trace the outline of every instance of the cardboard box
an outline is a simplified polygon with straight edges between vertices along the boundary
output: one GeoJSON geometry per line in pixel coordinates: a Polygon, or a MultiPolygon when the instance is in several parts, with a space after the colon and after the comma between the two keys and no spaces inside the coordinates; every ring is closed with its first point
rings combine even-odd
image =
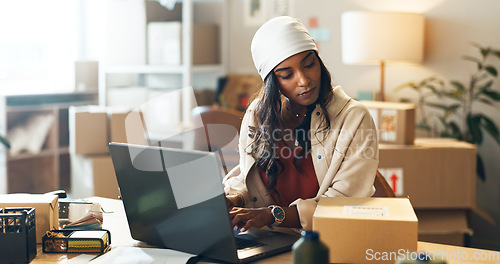
{"type": "Polygon", "coordinates": [[[395,263],[396,259],[403,253],[417,251],[418,220],[408,198],[364,198],[342,197],[321,197],[313,217],[313,230],[320,232],[320,238],[330,249],[330,263],[395,263]]]}
{"type": "Polygon", "coordinates": [[[35,208],[36,224],[36,237],[37,243],[42,243],[42,238],[48,230],[59,229],[59,219],[58,196],[54,195],[30,194],[2,194],[0,197],[0,208],[13,207],[31,207],[35,208]]]}
{"type": "Polygon", "coordinates": [[[244,112],[245,111],[254,95],[260,90],[262,84],[262,80],[259,75],[245,74],[232,74],[227,76],[227,80],[221,93],[217,95],[219,97],[218,100],[223,108],[227,108],[234,109],[244,112]]]}
{"type": "Polygon", "coordinates": [[[476,146],[469,143],[450,139],[430,138],[417,138],[414,145],[401,145],[379,144],[379,170],[393,188],[397,197],[405,197],[409,196],[415,209],[429,209],[448,208],[463,209],[474,208],[476,204],[476,146]]]}
{"type": "Polygon", "coordinates": [[[419,241],[431,242],[436,243],[460,246],[466,246],[467,237],[472,236],[473,232],[469,227],[467,219],[468,211],[459,209],[457,210],[449,209],[451,210],[416,210],[416,214],[419,220],[419,228],[418,235],[419,241]]]}
{"type": "Polygon", "coordinates": [[[109,155],[94,155],[90,156],[76,155],[71,155],[71,171],[72,169],[71,178],[71,194],[73,198],[87,198],[93,196],[97,196],[116,199],[118,198],[120,194],[111,158],[109,155]]]}
{"type": "Polygon", "coordinates": [[[142,112],[121,110],[116,110],[110,109],[108,113],[110,136],[110,142],[126,143],[143,145],[147,145],[146,133],[143,121],[143,116],[142,112]]]}
{"type": "MultiPolygon", "coordinates": [[[[150,22],[147,27],[148,41],[148,63],[158,65],[182,65],[182,22],[174,21],[169,22],[150,22]]],[[[194,65],[203,64],[216,64],[220,62],[219,49],[219,37],[217,25],[213,24],[193,24],[192,55],[192,62],[194,65]]]]}
{"type": "Polygon", "coordinates": [[[408,144],[410,145],[414,143],[415,133],[415,105],[408,103],[385,102],[379,101],[359,101],[367,106],[373,118],[378,131],[379,138],[379,143],[394,144],[408,144]]]}
{"type": "Polygon", "coordinates": [[[107,153],[108,145],[108,125],[106,109],[102,107],[92,106],[73,106],[69,108],[69,122],[70,144],[70,152],[72,153],[84,155],[97,154],[103,154],[107,153]]]}

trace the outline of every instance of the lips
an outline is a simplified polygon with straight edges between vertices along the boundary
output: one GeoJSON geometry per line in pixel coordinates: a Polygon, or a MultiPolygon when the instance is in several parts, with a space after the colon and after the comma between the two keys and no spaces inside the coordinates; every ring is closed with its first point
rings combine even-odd
{"type": "Polygon", "coordinates": [[[314,89],[315,88],[311,88],[311,89],[300,94],[298,95],[301,96],[306,96],[310,94],[311,94],[314,89]]]}

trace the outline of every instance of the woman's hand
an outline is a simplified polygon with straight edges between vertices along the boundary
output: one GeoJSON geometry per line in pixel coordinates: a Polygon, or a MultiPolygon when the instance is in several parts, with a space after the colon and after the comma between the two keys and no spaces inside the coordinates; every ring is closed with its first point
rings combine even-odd
{"type": "Polygon", "coordinates": [[[271,208],[247,208],[233,207],[229,213],[232,223],[233,228],[239,228],[242,232],[248,230],[251,226],[259,228],[265,225],[269,225],[274,222],[274,218],[271,212],[271,208]]]}

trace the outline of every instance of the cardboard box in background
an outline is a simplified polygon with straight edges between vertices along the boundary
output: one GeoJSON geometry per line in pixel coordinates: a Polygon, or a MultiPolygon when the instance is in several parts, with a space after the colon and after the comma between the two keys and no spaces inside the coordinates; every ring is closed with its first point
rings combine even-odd
{"type": "Polygon", "coordinates": [[[414,143],[415,135],[415,108],[414,104],[406,103],[387,102],[377,101],[359,101],[363,104],[367,106],[373,118],[378,131],[379,139],[379,143],[394,144],[408,144],[410,145],[414,143]]]}
{"type": "Polygon", "coordinates": [[[313,217],[313,230],[318,231],[321,239],[330,249],[330,263],[395,263],[396,259],[379,261],[373,256],[377,252],[395,252],[396,256],[400,250],[412,252],[417,250],[418,221],[414,211],[408,199],[404,198],[364,198],[342,197],[321,197],[313,217]]]}
{"type": "Polygon", "coordinates": [[[459,246],[468,246],[466,242],[474,232],[469,227],[467,215],[469,211],[460,209],[456,210],[451,209],[449,210],[416,210],[416,214],[419,220],[419,229],[418,233],[419,241],[431,242],[436,243],[459,246]]]}
{"type": "Polygon", "coordinates": [[[197,106],[201,106],[212,105],[215,103],[215,91],[212,89],[204,89],[200,90],[194,90],[194,93],[196,101],[197,106]]]}
{"type": "MultiPolygon", "coordinates": [[[[168,22],[150,22],[147,27],[148,51],[148,63],[158,65],[182,65],[182,23],[177,21],[170,21],[168,22]]],[[[219,39],[218,26],[214,24],[193,24],[192,55],[192,61],[194,65],[205,64],[216,64],[220,62],[219,49],[219,39]]]]}
{"type": "Polygon", "coordinates": [[[90,155],[86,156],[80,155],[72,155],[71,158],[71,191],[72,198],[85,198],[93,196],[97,196],[116,199],[119,197],[119,190],[111,158],[109,155],[90,155]]]}
{"type": "Polygon", "coordinates": [[[241,111],[245,111],[254,95],[260,90],[262,84],[262,80],[259,75],[243,74],[232,74],[227,76],[227,80],[222,91],[216,96],[218,96],[217,100],[220,104],[222,108],[226,108],[235,109],[241,111]]]}
{"type": "Polygon", "coordinates": [[[393,188],[396,196],[403,197],[409,196],[414,208],[419,209],[436,209],[440,208],[455,209],[463,209],[474,208],[476,204],[476,146],[466,142],[449,139],[433,138],[417,138],[414,145],[379,144],[379,170],[393,188]]]}
{"type": "Polygon", "coordinates": [[[13,207],[31,207],[35,208],[36,226],[36,231],[37,243],[42,243],[42,238],[48,230],[59,229],[59,219],[58,196],[54,195],[30,194],[0,194],[0,208],[13,207]]]}
{"type": "Polygon", "coordinates": [[[69,109],[69,123],[70,145],[70,153],[85,155],[96,154],[103,154],[107,153],[108,145],[108,125],[106,109],[102,107],[94,106],[71,106],[69,109]]]}

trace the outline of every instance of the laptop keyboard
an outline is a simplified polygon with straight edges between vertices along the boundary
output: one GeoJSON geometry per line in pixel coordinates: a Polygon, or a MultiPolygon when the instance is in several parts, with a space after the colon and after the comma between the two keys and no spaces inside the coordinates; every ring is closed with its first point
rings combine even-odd
{"type": "Polygon", "coordinates": [[[267,245],[268,244],[257,241],[235,237],[236,246],[238,250],[243,249],[249,249],[267,245]]]}

